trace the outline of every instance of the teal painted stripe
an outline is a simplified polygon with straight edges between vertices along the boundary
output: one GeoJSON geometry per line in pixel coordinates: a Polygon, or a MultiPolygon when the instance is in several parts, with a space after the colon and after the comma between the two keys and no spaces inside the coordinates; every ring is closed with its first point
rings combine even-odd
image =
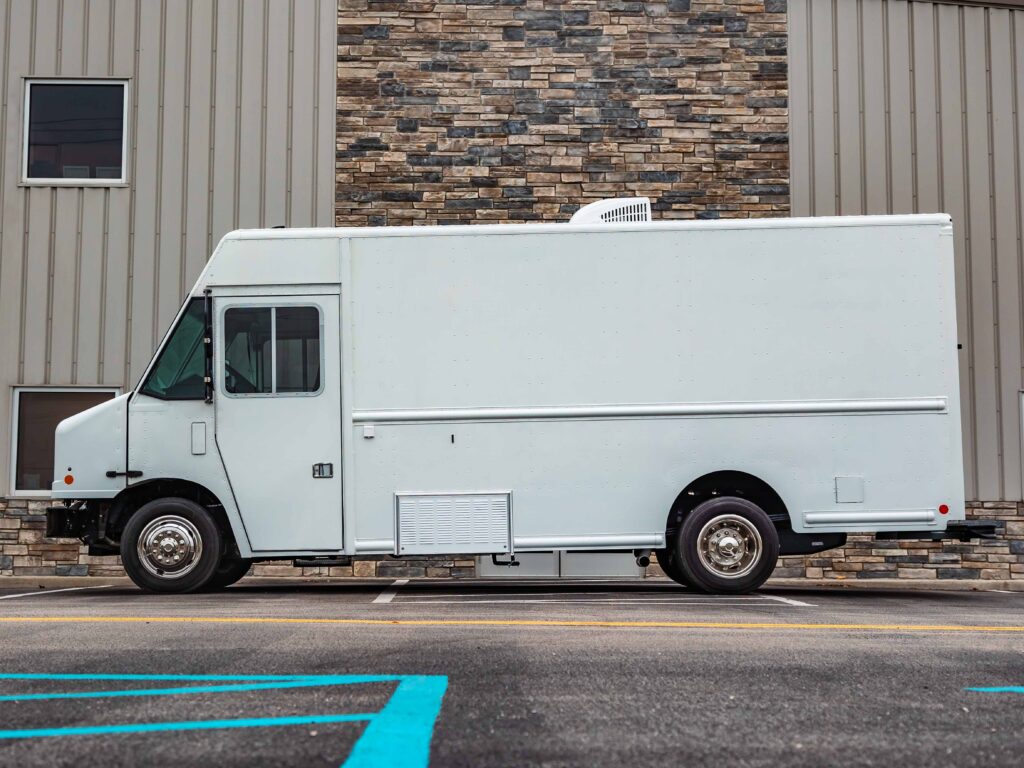
{"type": "Polygon", "coordinates": [[[318,675],[200,675],[158,674],[61,674],[39,673],[0,673],[0,679],[21,680],[55,680],[68,681],[79,680],[120,681],[208,681],[212,682],[225,681],[285,681],[323,677],[318,675]]]}
{"type": "Polygon", "coordinates": [[[368,722],[367,726],[342,768],[377,768],[381,765],[400,765],[410,768],[428,768],[433,732],[448,684],[447,676],[360,675],[180,675],[0,673],[0,680],[221,682],[225,685],[106,691],[90,691],[38,694],[3,695],[0,700],[92,698],[116,696],[149,696],[345,685],[397,681],[398,685],[383,709],[376,713],[293,716],[289,717],[126,724],[12,730],[0,731],[0,739],[143,733],[166,731],[208,730],[352,722],[368,722]]]}
{"type": "Polygon", "coordinates": [[[409,676],[402,679],[386,705],[367,726],[342,768],[378,768],[389,765],[399,765],[405,768],[425,768],[429,765],[430,747],[434,729],[448,684],[447,676],[409,676]]]}
{"type": "Polygon", "coordinates": [[[63,692],[47,693],[28,693],[0,695],[0,702],[12,701],[111,698],[153,696],[183,695],[305,688],[395,681],[394,677],[368,675],[364,676],[348,676],[324,676],[267,682],[180,687],[63,692]]]}
{"type": "Polygon", "coordinates": [[[39,729],[28,729],[0,731],[0,739],[118,734],[124,734],[168,731],[208,730],[334,723],[372,721],[375,714],[359,713],[358,714],[308,715],[286,717],[151,723],[125,724],[39,729]]]}
{"type": "Polygon", "coordinates": [[[967,688],[966,690],[975,692],[998,693],[1015,693],[1024,694],[1024,686],[1003,686],[1001,687],[977,687],[967,688]]]}

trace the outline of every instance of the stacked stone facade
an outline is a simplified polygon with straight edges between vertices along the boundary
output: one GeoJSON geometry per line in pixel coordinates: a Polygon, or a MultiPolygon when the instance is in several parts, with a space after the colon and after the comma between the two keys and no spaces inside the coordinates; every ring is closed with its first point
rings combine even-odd
{"type": "Polygon", "coordinates": [[[851,535],[845,548],[807,556],[781,558],[774,576],[779,577],[839,580],[902,579],[927,580],[999,580],[1024,579],[1024,504],[1012,502],[988,502],[968,505],[967,519],[997,520],[997,539],[962,542],[953,541],[875,540],[873,534],[851,535]]]}
{"type": "MultiPolygon", "coordinates": [[[[45,539],[45,508],[54,502],[19,499],[0,499],[0,576],[125,576],[118,556],[89,556],[85,546],[74,539],[45,539]]],[[[255,565],[252,572],[254,576],[347,577],[462,577],[474,575],[474,559],[461,556],[440,559],[423,560],[382,558],[356,558],[349,567],[312,567],[294,568],[289,561],[264,562],[255,565]]]]}
{"type": "Polygon", "coordinates": [[[784,215],[789,211],[785,0],[662,0],[654,3],[625,0],[479,0],[472,2],[341,0],[339,16],[336,219],[339,226],[564,220],[583,203],[613,196],[649,195],[659,218],[716,218],[784,215]]]}
{"type": "MultiPolygon", "coordinates": [[[[873,579],[956,580],[1024,580],[1024,503],[991,502],[969,506],[968,517],[999,521],[999,538],[972,542],[876,541],[869,535],[851,536],[846,548],[803,557],[781,558],[775,577],[860,581],[873,579]]],[[[90,557],[76,540],[45,540],[45,516],[43,510],[47,502],[0,499],[0,576],[124,576],[117,557],[90,557]]],[[[256,564],[252,573],[257,576],[353,577],[467,577],[475,575],[473,558],[452,557],[443,559],[358,558],[348,567],[295,568],[287,561],[256,564]]],[[[652,566],[648,575],[660,575],[660,570],[652,566]]]]}

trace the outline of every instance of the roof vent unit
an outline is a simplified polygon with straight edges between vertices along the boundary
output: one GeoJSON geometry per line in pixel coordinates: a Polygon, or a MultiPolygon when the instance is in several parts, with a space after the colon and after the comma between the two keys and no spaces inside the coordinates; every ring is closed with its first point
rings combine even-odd
{"type": "Polygon", "coordinates": [[[652,221],[650,199],[646,197],[617,198],[598,201],[584,206],[575,212],[570,220],[569,224],[616,223],[637,223],[648,222],[652,221]]]}

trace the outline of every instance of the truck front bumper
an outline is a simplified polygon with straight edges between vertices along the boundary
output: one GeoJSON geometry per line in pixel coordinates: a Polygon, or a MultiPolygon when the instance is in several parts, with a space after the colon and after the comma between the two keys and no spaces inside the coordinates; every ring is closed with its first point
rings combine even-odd
{"type": "Polygon", "coordinates": [[[83,538],[91,518],[85,510],[75,507],[57,506],[59,507],[47,507],[46,512],[46,529],[45,534],[46,538],[83,538]]]}

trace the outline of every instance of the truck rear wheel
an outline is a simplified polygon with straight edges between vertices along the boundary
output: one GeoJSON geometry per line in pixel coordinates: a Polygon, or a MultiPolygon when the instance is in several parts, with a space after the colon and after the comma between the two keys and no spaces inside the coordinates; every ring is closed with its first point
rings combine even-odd
{"type": "Polygon", "coordinates": [[[672,560],[679,565],[687,582],[700,590],[713,593],[741,593],[755,590],[765,582],[775,568],[779,552],[778,534],[770,518],[760,507],[749,500],[737,497],[717,497],[704,502],[691,511],[685,518],[676,538],[676,551],[672,560]]]}
{"type": "Polygon", "coordinates": [[[219,529],[209,512],[197,503],[183,498],[172,497],[153,500],[140,507],[130,518],[122,534],[120,546],[123,565],[128,575],[136,585],[148,591],[168,593],[185,593],[195,591],[205,586],[215,574],[220,560],[222,538],[219,529]]]}

